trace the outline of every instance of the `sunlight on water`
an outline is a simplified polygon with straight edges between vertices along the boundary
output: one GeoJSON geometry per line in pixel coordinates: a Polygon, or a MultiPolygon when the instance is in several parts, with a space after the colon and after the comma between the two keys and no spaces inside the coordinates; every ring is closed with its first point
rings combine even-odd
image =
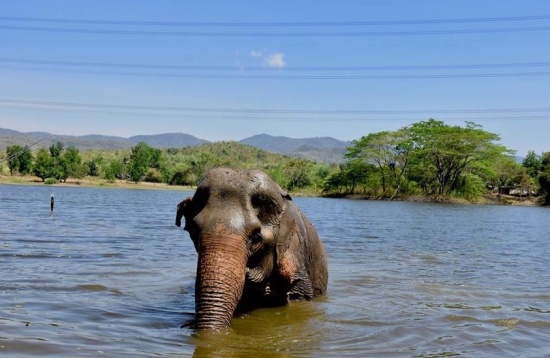
{"type": "Polygon", "coordinates": [[[3,270],[0,285],[0,356],[71,356],[146,357],[155,356],[236,357],[251,356],[274,357],[366,357],[526,356],[533,357],[550,355],[550,285],[549,210],[541,208],[435,205],[430,204],[360,201],[296,197],[296,202],[315,225],[327,248],[330,274],[328,295],[312,302],[294,302],[288,306],[257,310],[235,318],[230,328],[221,332],[197,332],[179,326],[193,318],[196,253],[186,233],[174,226],[175,205],[188,194],[176,191],[158,191],[54,187],[57,208],[52,218],[49,212],[49,198],[52,188],[36,186],[0,186],[0,264],[3,270]]]}

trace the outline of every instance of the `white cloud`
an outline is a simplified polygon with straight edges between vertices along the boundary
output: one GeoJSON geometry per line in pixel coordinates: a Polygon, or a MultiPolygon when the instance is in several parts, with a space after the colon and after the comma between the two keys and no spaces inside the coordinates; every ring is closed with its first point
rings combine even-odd
{"type": "Polygon", "coordinates": [[[262,58],[263,56],[262,52],[253,50],[250,52],[250,56],[257,58],[262,58]]]}
{"type": "Polygon", "coordinates": [[[268,66],[273,67],[281,68],[285,66],[286,64],[284,60],[284,54],[282,53],[274,53],[264,57],[264,61],[268,66]]]}
{"type": "Polygon", "coordinates": [[[269,53],[268,50],[262,49],[264,50],[253,50],[250,52],[250,56],[256,58],[261,59],[266,66],[277,68],[281,68],[286,66],[284,59],[284,54],[280,52],[275,52],[269,53]]]}

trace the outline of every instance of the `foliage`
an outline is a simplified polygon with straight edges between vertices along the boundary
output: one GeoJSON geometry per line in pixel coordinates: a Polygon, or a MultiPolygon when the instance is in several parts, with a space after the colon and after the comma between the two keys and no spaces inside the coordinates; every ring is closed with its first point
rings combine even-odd
{"type": "Polygon", "coordinates": [[[79,150],[73,146],[69,146],[66,150],[63,157],[64,167],[64,174],[65,178],[69,177],[76,178],[83,178],[86,174],[87,170],[86,166],[82,165],[82,159],[79,150]]]}
{"type": "Polygon", "coordinates": [[[539,172],[538,180],[540,187],[540,192],[542,203],[545,205],[550,205],[550,152],[545,152],[542,156],[541,161],[540,174],[539,172]]]}
{"type": "MultiPolygon", "coordinates": [[[[349,158],[352,166],[364,165],[365,167],[369,164],[374,165],[379,176],[383,197],[387,194],[389,190],[394,189],[393,196],[401,189],[403,180],[409,163],[409,154],[411,150],[411,139],[409,129],[404,128],[400,130],[393,132],[386,131],[370,134],[352,142],[353,146],[349,147],[345,157],[349,158]]],[[[352,193],[354,192],[356,185],[352,185],[352,193]]],[[[356,180],[356,174],[354,174],[352,180],[356,180]]]]}
{"type": "Polygon", "coordinates": [[[151,168],[147,171],[145,178],[146,183],[147,182],[156,183],[162,183],[163,181],[162,173],[157,169],[151,168]]]}
{"type": "MultiPolygon", "coordinates": [[[[256,168],[265,171],[285,190],[332,195],[360,194],[375,198],[401,198],[411,195],[458,196],[474,201],[489,190],[507,190],[520,188],[522,193],[532,193],[537,183],[543,200],[550,201],[550,155],[545,153],[541,159],[530,152],[522,165],[516,163],[508,149],[498,143],[498,135],[484,131],[479,125],[469,122],[464,126],[450,126],[440,121],[430,119],[396,130],[368,134],[352,142],[346,153],[346,162],[339,164],[328,164],[272,153],[247,145],[236,142],[218,142],[183,148],[158,149],[141,142],[129,150],[97,150],[80,153],[76,148],[57,142],[47,149],[37,150],[31,172],[44,180],[50,178],[63,181],[70,177],[79,178],[85,175],[102,177],[109,181],[119,179],[194,186],[213,167],[225,166],[240,169],[256,168]]],[[[13,152],[19,148],[13,147],[8,154],[13,152]]]]}
{"type": "Polygon", "coordinates": [[[124,165],[122,160],[112,159],[108,161],[107,161],[106,165],[105,165],[103,170],[105,179],[109,181],[113,181],[117,178],[122,178],[124,175],[125,170],[124,169],[124,165]]]}
{"type": "Polygon", "coordinates": [[[85,164],[87,168],[87,172],[86,175],[95,177],[98,176],[99,176],[99,168],[98,163],[93,159],[91,160],[86,162],[85,164]]]}
{"type": "Polygon", "coordinates": [[[44,181],[47,178],[51,177],[52,169],[53,165],[53,161],[49,153],[45,148],[40,148],[36,156],[35,162],[33,168],[33,173],[44,181]]]}
{"type": "Polygon", "coordinates": [[[164,152],[165,166],[160,170],[168,173],[166,182],[175,185],[196,185],[201,178],[213,167],[226,166],[238,169],[261,169],[267,173],[286,190],[295,190],[316,185],[323,181],[315,175],[323,168],[330,168],[329,164],[321,164],[310,161],[268,152],[254,147],[236,142],[216,142],[193,147],[168,149],[164,152]]]}
{"type": "Polygon", "coordinates": [[[492,174],[488,179],[491,187],[498,189],[499,193],[504,193],[503,190],[514,186],[523,182],[528,177],[526,169],[518,164],[513,157],[505,156],[500,156],[491,162],[492,174]]]}
{"type": "Polygon", "coordinates": [[[522,165],[527,171],[530,177],[535,178],[537,177],[541,168],[542,162],[541,164],[541,159],[536,155],[534,151],[529,151],[527,155],[524,159],[522,163],[522,165]]]}
{"type": "Polygon", "coordinates": [[[162,175],[159,171],[163,168],[164,160],[162,149],[153,148],[144,142],[140,142],[134,147],[132,147],[128,165],[128,174],[131,180],[137,183],[143,179],[146,181],[155,182],[162,182],[162,175]],[[150,169],[154,169],[154,171],[150,171],[150,169]]]}
{"type": "Polygon", "coordinates": [[[386,131],[369,134],[353,141],[346,154],[347,163],[341,167],[340,172],[332,174],[328,179],[324,188],[325,192],[353,194],[362,188],[372,196],[390,198],[415,194],[418,189],[425,195],[443,196],[460,195],[474,201],[490,186],[515,185],[525,181],[525,171],[509,157],[512,152],[498,143],[498,135],[484,131],[479,125],[469,122],[464,126],[450,126],[440,121],[429,119],[395,131],[386,131]],[[367,173],[362,178],[357,173],[367,173]]]}
{"type": "Polygon", "coordinates": [[[487,189],[486,183],[484,182],[482,178],[477,175],[468,173],[461,177],[461,181],[457,193],[457,195],[462,197],[471,202],[476,202],[482,195],[486,193],[487,189]]]}
{"type": "Polygon", "coordinates": [[[428,194],[449,195],[458,188],[460,177],[473,163],[485,160],[491,160],[505,153],[507,148],[494,143],[499,140],[498,135],[484,131],[479,125],[467,121],[466,127],[454,126],[449,126],[440,121],[432,119],[413,124],[410,128],[414,159],[415,163],[433,171],[432,176],[436,181],[431,183],[434,191],[428,194]]]}
{"type": "Polygon", "coordinates": [[[21,174],[30,174],[32,167],[32,163],[33,157],[31,151],[26,146],[24,147],[20,145],[14,144],[6,148],[6,153],[8,165],[10,171],[10,175],[14,175],[14,172],[18,172],[21,174]]]}
{"type": "Polygon", "coordinates": [[[47,178],[53,178],[57,180],[64,181],[69,177],[76,178],[83,178],[86,174],[86,167],[82,163],[82,159],[79,150],[72,146],[70,146],[64,149],[64,144],[60,142],[57,142],[48,148],[48,150],[42,148],[38,151],[33,168],[33,173],[44,181],[47,178]]]}

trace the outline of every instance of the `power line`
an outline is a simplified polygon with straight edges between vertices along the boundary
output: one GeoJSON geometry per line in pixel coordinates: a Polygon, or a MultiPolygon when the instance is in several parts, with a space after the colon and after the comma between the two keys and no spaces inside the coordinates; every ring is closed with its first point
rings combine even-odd
{"type": "Polygon", "coordinates": [[[20,26],[0,25],[0,29],[6,30],[44,32],[94,34],[156,36],[204,37],[380,37],[403,36],[444,35],[450,35],[494,33],[510,33],[525,32],[546,31],[550,30],[550,26],[540,26],[505,28],[460,29],[438,30],[389,31],[365,31],[343,32],[234,32],[200,32],[178,31],[159,31],[137,30],[94,29],[66,28],[20,26]]]}
{"type": "Polygon", "coordinates": [[[99,75],[122,76],[152,77],[169,78],[185,78],[208,79],[238,79],[261,80],[407,80],[430,79],[455,79],[480,78],[528,77],[533,76],[549,76],[550,72],[519,72],[497,73],[476,73],[448,74],[390,75],[281,75],[283,74],[273,75],[227,74],[168,73],[128,72],[103,71],[68,69],[58,69],[30,68],[7,66],[0,66],[0,68],[10,70],[20,70],[40,72],[69,73],[73,73],[99,75]]]}
{"type": "Polygon", "coordinates": [[[151,64],[122,63],[102,62],[66,61],[4,58],[0,58],[0,63],[19,64],[42,65],[46,66],[114,68],[148,69],[163,70],[180,70],[203,71],[258,71],[297,72],[301,71],[308,72],[327,71],[325,72],[368,71],[414,71],[425,70],[478,69],[525,68],[542,67],[546,67],[550,66],[550,62],[500,63],[474,64],[454,64],[432,65],[412,65],[390,66],[288,66],[277,68],[262,66],[218,66],[196,65],[173,65],[151,64]]]}
{"type": "Polygon", "coordinates": [[[445,24],[468,23],[484,23],[546,20],[550,19],[550,15],[531,15],[527,16],[493,17],[471,18],[443,19],[396,20],[366,21],[342,21],[310,22],[203,22],[181,21],[142,21],[120,20],[97,20],[54,18],[22,17],[0,16],[0,21],[25,22],[34,22],[66,24],[101,25],[146,26],[172,26],[195,27],[338,27],[361,26],[383,26],[406,25],[445,24]]]}
{"type": "Polygon", "coordinates": [[[43,138],[30,145],[25,146],[23,149],[18,152],[15,153],[10,156],[9,156],[3,160],[0,161],[0,164],[11,160],[21,155],[27,151],[34,146],[35,146],[45,140],[48,137],[44,138],[43,138]]]}
{"type": "MultiPolygon", "coordinates": [[[[198,120],[228,120],[251,121],[278,121],[289,122],[293,121],[314,122],[365,122],[388,121],[406,121],[417,120],[419,115],[414,118],[408,117],[382,117],[383,113],[376,117],[337,117],[333,116],[324,118],[317,114],[315,117],[277,116],[259,116],[256,114],[251,114],[236,115],[234,114],[226,115],[183,114],[161,113],[162,118],[172,118],[198,120]]],[[[26,106],[8,105],[4,105],[0,104],[0,108],[46,112],[89,114],[96,114],[112,116],[144,117],[150,119],[152,115],[159,116],[155,114],[143,112],[130,112],[117,110],[113,111],[112,110],[90,109],[89,110],[74,108],[50,108],[26,106]]],[[[465,117],[438,117],[439,120],[450,121],[529,121],[550,120],[550,115],[536,116],[531,115],[527,116],[476,116],[465,117]]]]}
{"type": "Polygon", "coordinates": [[[324,109],[280,109],[238,108],[219,108],[197,107],[161,106],[129,105],[117,104],[106,104],[73,102],[51,101],[12,99],[0,98],[0,103],[4,103],[12,105],[59,107],[82,109],[127,110],[136,110],[158,112],[186,112],[209,113],[229,113],[252,114],[298,114],[321,115],[355,115],[376,114],[380,115],[397,114],[423,114],[427,113],[436,114],[476,114],[499,113],[537,113],[550,112],[550,107],[528,108],[505,108],[483,109],[422,109],[400,110],[346,110],[332,109],[328,110],[324,109]]]}

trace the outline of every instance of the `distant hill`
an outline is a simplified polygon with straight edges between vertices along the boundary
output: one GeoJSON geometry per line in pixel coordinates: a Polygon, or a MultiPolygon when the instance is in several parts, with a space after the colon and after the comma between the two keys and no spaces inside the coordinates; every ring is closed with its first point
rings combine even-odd
{"type": "Polygon", "coordinates": [[[331,137],[322,137],[304,138],[298,139],[281,136],[273,136],[265,134],[260,134],[241,140],[240,143],[250,145],[268,151],[290,155],[318,161],[338,163],[343,161],[346,148],[352,144],[350,142],[338,140],[331,137]]]}
{"type": "Polygon", "coordinates": [[[196,146],[204,144],[209,143],[209,141],[198,138],[188,134],[178,133],[165,133],[167,134],[149,135],[141,135],[130,137],[129,140],[134,144],[141,142],[147,142],[150,146],[160,148],[176,148],[183,147],[196,146]]]}
{"type": "Polygon", "coordinates": [[[273,136],[266,134],[260,134],[242,140],[239,142],[270,151],[279,152],[293,152],[301,149],[322,148],[345,148],[350,145],[350,142],[342,141],[329,137],[319,137],[298,139],[280,136],[273,136]]]}
{"type": "MultiPolygon", "coordinates": [[[[151,135],[139,135],[128,138],[92,134],[83,136],[72,136],[58,135],[45,132],[21,132],[0,128],[0,151],[5,151],[6,147],[13,144],[26,145],[32,145],[39,141],[34,148],[47,148],[59,140],[67,146],[74,146],[80,150],[107,150],[128,149],[140,142],[144,142],[156,148],[173,148],[192,147],[209,143],[209,141],[187,134],[179,133],[170,133],[151,135]]],[[[329,137],[302,138],[298,139],[280,136],[273,136],[265,134],[260,134],[238,141],[242,144],[246,144],[267,151],[324,162],[335,163],[343,161],[345,149],[351,142],[342,141],[329,137]]]]}
{"type": "Polygon", "coordinates": [[[35,148],[48,147],[59,140],[67,146],[74,146],[80,150],[105,150],[128,149],[135,145],[141,141],[145,142],[154,147],[161,148],[194,146],[208,143],[208,141],[186,134],[172,133],[153,135],[143,135],[126,138],[114,136],[94,135],[96,134],[81,136],[69,136],[59,135],[43,132],[28,132],[26,133],[0,128],[0,150],[5,150],[6,147],[13,144],[30,145],[42,140],[35,148]]]}

